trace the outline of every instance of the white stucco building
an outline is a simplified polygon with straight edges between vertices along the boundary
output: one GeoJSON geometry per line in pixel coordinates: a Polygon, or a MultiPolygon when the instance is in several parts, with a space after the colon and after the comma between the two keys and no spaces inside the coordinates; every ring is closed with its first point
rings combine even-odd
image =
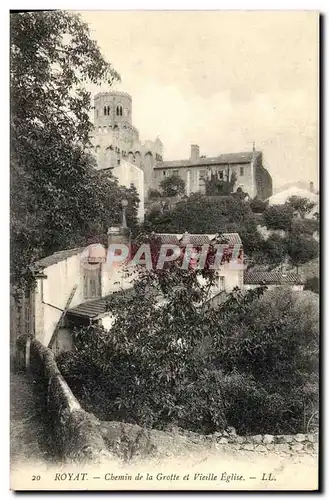
{"type": "MultiPolygon", "coordinates": [[[[34,303],[34,336],[46,346],[51,342],[52,336],[71,295],[72,299],[69,305],[69,310],[105,297],[116,291],[132,288],[132,278],[125,275],[120,267],[109,266],[105,263],[93,266],[85,266],[83,262],[83,248],[58,252],[37,262],[38,270],[40,276],[37,281],[33,299],[34,303]]],[[[67,328],[62,325],[56,341],[61,349],[70,346],[70,340],[67,334],[67,328]]]]}
{"type": "Polygon", "coordinates": [[[279,192],[270,197],[266,200],[270,206],[277,205],[282,205],[286,203],[292,197],[305,198],[314,203],[315,205],[311,212],[305,216],[309,218],[313,217],[316,212],[319,212],[319,195],[310,190],[303,189],[299,187],[295,186],[288,187],[289,188],[279,192]]]}
{"type": "MultiPolygon", "coordinates": [[[[228,293],[237,287],[243,288],[243,274],[244,270],[243,255],[243,248],[241,239],[238,233],[224,233],[219,236],[218,234],[194,234],[184,233],[180,234],[172,233],[158,233],[153,235],[160,240],[162,244],[169,245],[175,245],[182,248],[189,246],[199,249],[204,245],[214,245],[219,244],[225,247],[226,251],[231,252],[232,258],[229,262],[224,262],[216,268],[216,282],[210,291],[210,297],[224,291],[228,293]]],[[[200,277],[201,285],[205,281],[200,277]]]]}
{"type": "Polygon", "coordinates": [[[137,190],[140,201],[138,208],[138,218],[140,222],[144,222],[144,201],[145,197],[144,178],[144,172],[141,168],[134,164],[124,160],[122,160],[119,167],[118,165],[112,169],[112,173],[118,180],[119,184],[128,188],[133,184],[137,190]]]}

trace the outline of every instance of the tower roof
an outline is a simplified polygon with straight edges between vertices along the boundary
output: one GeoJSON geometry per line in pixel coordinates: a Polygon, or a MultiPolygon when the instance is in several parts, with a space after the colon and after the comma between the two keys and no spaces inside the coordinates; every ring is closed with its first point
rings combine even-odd
{"type": "Polygon", "coordinates": [[[97,99],[103,97],[112,97],[110,96],[116,97],[120,97],[120,96],[129,98],[131,101],[132,99],[131,95],[126,92],[118,91],[109,91],[107,92],[102,92],[95,94],[94,99],[97,99]]]}

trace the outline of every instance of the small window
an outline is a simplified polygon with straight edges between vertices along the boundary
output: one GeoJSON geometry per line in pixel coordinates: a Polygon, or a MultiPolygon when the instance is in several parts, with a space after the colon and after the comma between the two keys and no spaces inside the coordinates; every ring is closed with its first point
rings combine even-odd
{"type": "Polygon", "coordinates": [[[219,174],[219,180],[223,180],[224,179],[224,175],[223,171],[220,171],[219,174]]]}
{"type": "Polygon", "coordinates": [[[119,108],[117,105],[116,111],[116,115],[119,116],[119,108]]]}
{"type": "Polygon", "coordinates": [[[122,106],[120,106],[120,116],[122,116],[123,112],[122,106]]]}
{"type": "Polygon", "coordinates": [[[119,167],[120,163],[120,158],[118,158],[117,160],[117,164],[119,167]]]}
{"type": "Polygon", "coordinates": [[[104,114],[106,117],[107,113],[107,109],[105,105],[104,110],[104,114]]]}
{"type": "Polygon", "coordinates": [[[108,106],[107,109],[107,115],[110,115],[110,106],[108,106]]]}
{"type": "Polygon", "coordinates": [[[166,176],[166,171],[163,171],[163,176],[166,176]]]}
{"type": "Polygon", "coordinates": [[[240,176],[244,176],[244,167],[240,167],[240,176]]]}

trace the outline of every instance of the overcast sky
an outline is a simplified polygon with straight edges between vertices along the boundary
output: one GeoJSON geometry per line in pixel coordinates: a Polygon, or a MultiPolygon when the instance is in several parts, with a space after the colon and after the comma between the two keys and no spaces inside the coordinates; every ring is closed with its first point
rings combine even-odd
{"type": "Polygon", "coordinates": [[[299,180],[307,182],[313,180],[317,187],[318,81],[318,24],[316,12],[241,12],[196,11],[159,12],[137,11],[133,12],[97,11],[84,11],[81,16],[90,26],[92,37],[96,39],[105,57],[121,75],[122,82],[113,88],[129,92],[133,99],[133,123],[139,129],[141,140],[160,138],[164,145],[164,160],[188,158],[191,143],[199,144],[201,153],[211,157],[221,153],[251,150],[253,140],[257,149],[264,152],[265,165],[270,171],[276,188],[285,183],[299,180]]]}

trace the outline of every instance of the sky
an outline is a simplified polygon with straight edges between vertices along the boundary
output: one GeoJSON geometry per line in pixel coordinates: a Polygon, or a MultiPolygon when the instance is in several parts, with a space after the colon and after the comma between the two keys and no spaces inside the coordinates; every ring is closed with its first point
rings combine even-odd
{"type": "MultiPolygon", "coordinates": [[[[131,93],[133,123],[139,130],[141,140],[154,140],[158,135],[164,145],[164,160],[189,158],[191,144],[199,144],[201,154],[212,156],[228,152],[251,151],[254,141],[257,149],[263,151],[265,167],[271,172],[275,189],[289,182],[302,181],[318,185],[318,16],[312,11],[89,11],[82,11],[82,19],[89,24],[92,38],[97,41],[104,56],[121,75],[121,82],[111,88],[131,93]]],[[[105,87],[91,88],[92,92],[111,90],[105,87]]]]}

